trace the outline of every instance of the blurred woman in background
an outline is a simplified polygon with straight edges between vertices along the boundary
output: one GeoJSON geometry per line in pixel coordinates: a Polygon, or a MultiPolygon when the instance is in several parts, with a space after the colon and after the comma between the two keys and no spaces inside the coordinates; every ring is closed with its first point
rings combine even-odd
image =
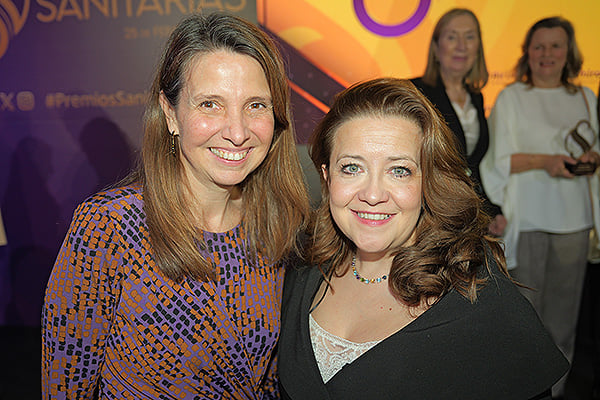
{"type": "MultiPolygon", "coordinates": [[[[499,95],[490,116],[491,147],[482,162],[482,175],[484,187],[491,200],[501,206],[508,220],[505,233],[506,253],[511,274],[517,281],[534,290],[523,289],[524,295],[530,300],[559,347],[569,360],[573,360],[576,325],[587,260],[590,229],[600,217],[598,209],[598,180],[593,170],[600,162],[597,139],[598,124],[595,95],[590,89],[578,86],[573,82],[582,67],[582,58],[576,42],[574,29],[570,22],[560,17],[550,17],[538,21],[527,32],[522,48],[522,54],[516,66],[516,82],[506,87],[499,95]],[[573,131],[581,138],[574,141],[573,131]]],[[[564,390],[564,379],[553,388],[555,396],[561,396],[564,390]]]]}
{"type": "Polygon", "coordinates": [[[479,22],[474,13],[468,9],[456,8],[448,11],[439,19],[434,29],[430,44],[426,69],[424,76],[411,80],[428,98],[442,114],[457,140],[460,152],[467,162],[469,173],[476,185],[476,189],[484,201],[484,209],[492,218],[489,228],[491,234],[498,236],[502,234],[506,223],[500,208],[490,202],[481,186],[479,165],[488,148],[489,138],[483,98],[481,91],[487,82],[488,76],[479,22]]]}

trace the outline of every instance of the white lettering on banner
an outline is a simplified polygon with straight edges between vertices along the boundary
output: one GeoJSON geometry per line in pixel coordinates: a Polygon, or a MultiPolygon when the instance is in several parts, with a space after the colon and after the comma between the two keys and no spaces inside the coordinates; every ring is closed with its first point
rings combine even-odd
{"type": "Polygon", "coordinates": [[[47,23],[61,21],[65,18],[73,17],[79,20],[89,20],[91,15],[96,12],[107,18],[116,18],[121,16],[132,17],[139,17],[147,13],[159,15],[170,15],[174,10],[183,14],[197,12],[207,9],[234,12],[242,11],[247,5],[247,0],[215,0],[211,1],[205,0],[112,0],[36,0],[36,3],[44,9],[36,13],[36,18],[41,22],[47,23]]]}
{"type": "MultiPolygon", "coordinates": [[[[73,94],[66,94],[61,92],[47,93],[45,99],[45,104],[47,109],[64,108],[71,108],[75,109],[80,108],[103,107],[128,107],[144,105],[147,99],[148,92],[138,93],[129,93],[121,90],[113,93],[73,94]]],[[[0,92],[0,112],[32,111],[35,107],[35,94],[29,91],[21,91],[16,93],[12,92],[8,93],[0,92]]]]}
{"type": "Polygon", "coordinates": [[[165,38],[169,36],[174,27],[169,25],[158,25],[151,28],[140,28],[133,26],[128,26],[123,28],[123,38],[127,40],[144,39],[148,38],[153,37],[165,38]]]}
{"type": "Polygon", "coordinates": [[[105,108],[110,107],[127,107],[143,105],[147,99],[147,92],[141,93],[128,93],[124,91],[118,91],[113,93],[104,94],[96,92],[92,94],[66,94],[61,92],[47,93],[45,100],[46,107],[50,109],[59,108],[80,108],[101,107],[105,108]]]}

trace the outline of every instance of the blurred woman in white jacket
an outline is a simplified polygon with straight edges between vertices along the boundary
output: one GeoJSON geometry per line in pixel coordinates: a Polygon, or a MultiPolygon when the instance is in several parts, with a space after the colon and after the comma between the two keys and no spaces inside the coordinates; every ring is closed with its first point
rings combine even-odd
{"type": "MultiPolygon", "coordinates": [[[[582,58],[577,47],[573,26],[560,16],[539,20],[529,29],[522,47],[523,53],[516,66],[516,82],[505,88],[499,95],[489,119],[490,147],[481,164],[482,183],[491,201],[501,206],[508,223],[504,235],[508,268],[516,280],[532,289],[523,289],[524,295],[530,300],[559,347],[571,362],[573,357],[576,323],[586,266],[590,229],[599,218],[598,205],[598,179],[593,166],[600,164],[597,140],[598,120],[595,112],[597,101],[593,91],[572,83],[582,67],[582,58]],[[569,133],[577,126],[579,135],[592,147],[578,144],[569,133]],[[581,171],[574,170],[577,165],[581,171]]],[[[562,395],[565,378],[552,389],[556,396],[562,395]]]]}

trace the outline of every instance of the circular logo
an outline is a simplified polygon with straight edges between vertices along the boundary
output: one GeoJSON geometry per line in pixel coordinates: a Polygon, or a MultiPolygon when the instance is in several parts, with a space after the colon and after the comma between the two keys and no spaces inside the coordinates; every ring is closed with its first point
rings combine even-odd
{"type": "Polygon", "coordinates": [[[5,54],[8,48],[9,38],[19,33],[24,25],[28,15],[30,6],[30,0],[24,0],[22,13],[17,9],[16,5],[9,0],[0,0],[0,59],[5,54]]]}
{"type": "Polygon", "coordinates": [[[359,21],[363,24],[363,26],[372,32],[381,36],[388,37],[401,36],[413,30],[425,17],[430,6],[431,0],[420,0],[416,10],[407,20],[399,24],[393,25],[383,25],[373,20],[367,13],[364,3],[365,0],[353,0],[354,8],[359,21]]]}

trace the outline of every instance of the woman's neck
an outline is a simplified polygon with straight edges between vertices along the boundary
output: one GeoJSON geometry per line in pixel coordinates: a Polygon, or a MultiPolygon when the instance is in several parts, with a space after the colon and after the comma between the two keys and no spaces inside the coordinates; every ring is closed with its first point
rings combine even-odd
{"type": "Polygon", "coordinates": [[[356,268],[360,275],[366,278],[376,278],[385,275],[389,275],[394,257],[388,255],[380,256],[366,253],[362,253],[359,251],[354,257],[354,263],[356,268]]]}
{"type": "Polygon", "coordinates": [[[201,192],[195,191],[194,198],[191,202],[197,224],[203,230],[211,232],[224,232],[229,230],[236,226],[241,222],[242,212],[242,192],[237,186],[230,188],[223,188],[209,191],[205,190],[201,192]]]}
{"type": "Polygon", "coordinates": [[[465,76],[461,74],[450,71],[444,70],[440,70],[440,77],[445,87],[449,87],[453,88],[464,87],[464,84],[463,84],[465,76]]]}
{"type": "Polygon", "coordinates": [[[554,77],[545,79],[540,77],[536,77],[532,76],[531,81],[533,86],[539,88],[557,88],[563,85],[561,81],[559,76],[558,78],[554,77]]]}
{"type": "Polygon", "coordinates": [[[467,99],[467,92],[464,86],[463,77],[452,75],[439,73],[445,88],[446,93],[451,101],[458,104],[463,107],[467,99]]]}

